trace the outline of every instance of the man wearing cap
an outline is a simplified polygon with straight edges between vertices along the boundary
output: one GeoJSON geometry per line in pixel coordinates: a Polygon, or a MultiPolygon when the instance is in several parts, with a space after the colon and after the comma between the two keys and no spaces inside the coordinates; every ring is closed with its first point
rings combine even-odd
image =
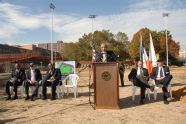
{"type": "Polygon", "coordinates": [[[39,69],[35,68],[34,63],[30,63],[30,67],[26,74],[25,89],[26,96],[25,100],[28,100],[30,98],[29,95],[29,86],[35,86],[35,88],[33,92],[32,93],[31,97],[31,101],[34,101],[34,97],[36,97],[38,92],[39,86],[41,85],[40,83],[42,79],[42,77],[41,73],[39,69]]]}
{"type": "Polygon", "coordinates": [[[158,87],[162,88],[163,93],[164,103],[166,104],[168,103],[167,98],[168,98],[168,94],[167,87],[173,77],[170,73],[169,67],[168,66],[164,66],[163,63],[163,61],[159,59],[157,62],[158,62],[158,66],[153,68],[151,75],[151,78],[154,79],[155,83],[158,87]]]}

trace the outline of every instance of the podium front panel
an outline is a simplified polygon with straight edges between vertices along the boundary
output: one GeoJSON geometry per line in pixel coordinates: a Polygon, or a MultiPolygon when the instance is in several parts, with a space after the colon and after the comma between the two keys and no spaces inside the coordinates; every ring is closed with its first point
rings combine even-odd
{"type": "Polygon", "coordinates": [[[94,72],[94,79],[95,87],[94,87],[95,92],[94,101],[95,99],[95,104],[96,108],[109,108],[118,109],[119,107],[119,95],[118,78],[118,64],[116,63],[95,63],[93,64],[94,72]]]}

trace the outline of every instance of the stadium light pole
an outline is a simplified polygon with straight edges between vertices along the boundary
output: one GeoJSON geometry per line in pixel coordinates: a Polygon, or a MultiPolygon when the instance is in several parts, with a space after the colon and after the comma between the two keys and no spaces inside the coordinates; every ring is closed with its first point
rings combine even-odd
{"type": "Polygon", "coordinates": [[[51,62],[53,65],[53,17],[55,6],[52,2],[49,4],[49,6],[51,10],[51,62]]]}
{"type": "Polygon", "coordinates": [[[166,55],[167,67],[168,65],[168,42],[167,29],[167,19],[169,15],[169,13],[163,13],[162,15],[164,19],[165,17],[165,23],[166,37],[166,55]]]}
{"type": "Polygon", "coordinates": [[[92,21],[92,38],[93,36],[93,21],[96,17],[96,15],[89,15],[88,19],[89,17],[92,21]]]}
{"type": "MultiPolygon", "coordinates": [[[[90,91],[91,83],[90,85],[91,79],[91,72],[90,68],[91,70],[91,65],[89,65],[89,104],[91,104],[90,95],[91,95],[90,91]]],[[[96,17],[96,15],[89,15],[88,18],[90,18],[92,21],[92,41],[91,46],[93,46],[93,21],[96,17]]]]}

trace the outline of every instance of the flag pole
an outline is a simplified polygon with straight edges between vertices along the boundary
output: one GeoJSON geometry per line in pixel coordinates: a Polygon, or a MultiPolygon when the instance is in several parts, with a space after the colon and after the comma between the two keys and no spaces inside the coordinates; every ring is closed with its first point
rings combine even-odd
{"type": "Polygon", "coordinates": [[[142,57],[141,53],[142,54],[141,52],[142,48],[142,36],[140,31],[140,61],[142,57]]]}

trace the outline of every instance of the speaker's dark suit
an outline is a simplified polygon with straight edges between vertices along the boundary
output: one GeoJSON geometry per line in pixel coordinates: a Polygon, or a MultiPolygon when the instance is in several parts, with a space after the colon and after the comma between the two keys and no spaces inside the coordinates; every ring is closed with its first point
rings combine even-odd
{"type": "Polygon", "coordinates": [[[43,95],[46,99],[47,95],[46,97],[47,91],[47,86],[51,86],[52,90],[52,97],[55,98],[56,92],[56,86],[58,85],[59,81],[61,78],[61,73],[59,69],[53,69],[52,71],[48,71],[43,81],[43,87],[42,85],[43,89],[43,95]],[[54,77],[54,80],[52,81],[47,81],[52,77],[54,77]]]}
{"type": "Polygon", "coordinates": [[[32,84],[30,83],[31,77],[31,69],[29,69],[26,75],[26,79],[28,80],[25,80],[25,92],[27,95],[28,97],[29,95],[29,86],[35,86],[36,87],[32,94],[32,97],[37,96],[38,89],[40,84],[38,83],[42,80],[42,76],[41,73],[39,69],[34,69],[35,80],[36,82],[32,84]]]}
{"type": "Polygon", "coordinates": [[[133,68],[130,73],[129,72],[128,78],[130,81],[133,80],[133,84],[136,86],[140,87],[141,91],[141,99],[142,101],[145,97],[145,90],[146,88],[150,88],[150,85],[148,83],[149,77],[148,70],[144,68],[141,68],[142,70],[140,74],[141,75],[137,75],[137,72],[138,68],[133,68]]]}
{"type": "Polygon", "coordinates": [[[11,79],[7,81],[6,86],[6,92],[9,98],[10,96],[11,98],[10,90],[10,86],[13,86],[14,87],[15,97],[17,97],[17,87],[21,85],[22,85],[23,81],[24,81],[26,76],[25,75],[25,70],[21,69],[18,70],[14,69],[13,69],[11,73],[11,79]]]}
{"type": "MultiPolygon", "coordinates": [[[[113,51],[106,51],[106,62],[113,62],[117,60],[117,56],[115,55],[113,51]]],[[[103,53],[100,51],[96,53],[96,62],[102,62],[103,58],[103,53]]]]}
{"type": "Polygon", "coordinates": [[[163,66],[164,75],[165,77],[163,79],[159,80],[157,80],[158,75],[159,71],[159,67],[154,67],[151,74],[151,78],[155,80],[156,85],[161,84],[163,84],[163,88],[162,88],[164,96],[164,98],[165,100],[168,96],[167,91],[168,93],[167,88],[167,86],[170,82],[173,77],[172,76],[170,73],[169,67],[165,66],[163,66]]]}

